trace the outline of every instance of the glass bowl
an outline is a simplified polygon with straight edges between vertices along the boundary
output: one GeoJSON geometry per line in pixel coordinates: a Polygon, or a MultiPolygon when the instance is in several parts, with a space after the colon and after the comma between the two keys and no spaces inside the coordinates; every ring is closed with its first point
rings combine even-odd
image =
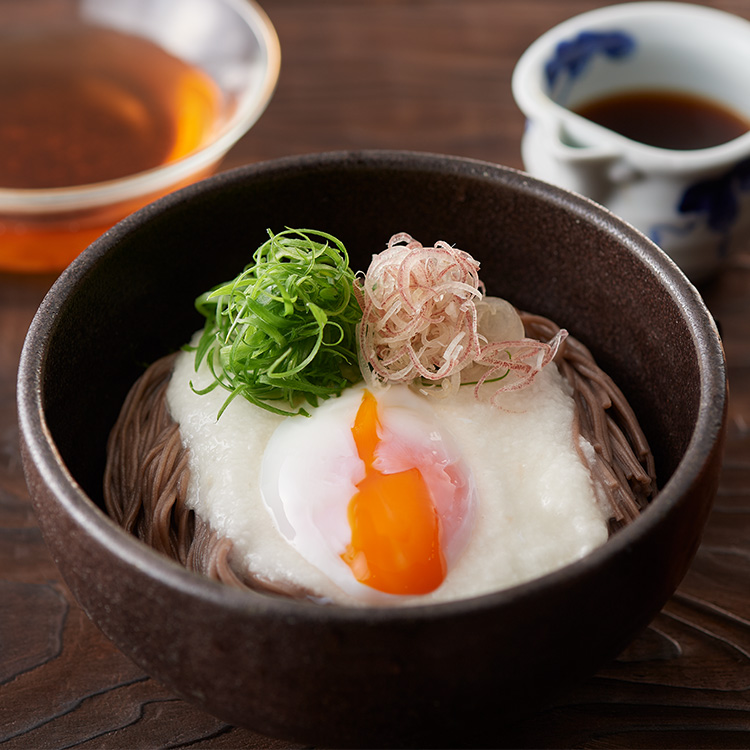
{"type": "Polygon", "coordinates": [[[0,167],[0,271],[41,272],[62,270],[78,253],[120,219],[154,199],[212,173],[226,153],[259,118],[273,95],[280,67],[280,48],[274,28],[262,9],[251,0],[37,0],[4,6],[0,32],[0,154],[4,154],[0,167]],[[139,146],[150,152],[141,156],[139,146]]]}

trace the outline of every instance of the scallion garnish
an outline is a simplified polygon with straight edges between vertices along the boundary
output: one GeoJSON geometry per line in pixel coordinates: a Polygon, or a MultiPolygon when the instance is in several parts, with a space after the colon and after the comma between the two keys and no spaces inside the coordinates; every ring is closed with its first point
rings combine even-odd
{"type": "Polygon", "coordinates": [[[237,278],[216,287],[197,298],[196,307],[207,320],[196,349],[195,368],[205,360],[214,378],[210,385],[194,392],[201,394],[222,387],[230,392],[218,416],[237,395],[276,414],[307,414],[303,404],[317,405],[317,399],[337,395],[361,378],[357,360],[357,326],[362,313],[353,292],[354,275],[343,243],[329,233],[303,229],[287,229],[276,234],[269,231],[269,239],[255,251],[252,261],[237,278]]]}

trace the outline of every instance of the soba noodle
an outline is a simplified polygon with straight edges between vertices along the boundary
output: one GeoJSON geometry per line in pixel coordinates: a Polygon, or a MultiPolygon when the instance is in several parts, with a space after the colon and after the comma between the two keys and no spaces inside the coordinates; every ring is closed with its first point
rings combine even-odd
{"type": "MultiPolygon", "coordinates": [[[[107,511],[118,524],[156,550],[177,561],[188,569],[235,587],[266,591],[286,596],[301,597],[309,593],[297,587],[284,587],[248,574],[233,562],[231,540],[218,534],[185,503],[190,477],[188,452],[183,446],[178,426],[171,417],[166,405],[166,394],[175,355],[169,355],[151,365],[129,392],[109,439],[104,491],[107,511]]],[[[594,449],[593,457],[581,451],[581,459],[589,466],[598,496],[611,509],[610,534],[635,519],[656,492],[654,461],[645,437],[632,410],[618,387],[596,364],[589,350],[573,337],[568,337],[555,360],[573,390],[576,416],[576,428],[594,449]]],[[[545,317],[523,314],[522,318],[528,337],[549,341],[559,328],[545,317]]]]}

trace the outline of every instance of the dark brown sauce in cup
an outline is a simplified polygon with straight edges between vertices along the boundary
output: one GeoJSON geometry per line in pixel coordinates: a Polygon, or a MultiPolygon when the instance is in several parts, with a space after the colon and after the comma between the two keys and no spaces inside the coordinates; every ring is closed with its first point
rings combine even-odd
{"type": "Polygon", "coordinates": [[[575,110],[577,114],[633,140],[659,148],[679,150],[693,150],[714,147],[730,141],[750,131],[750,121],[720,103],[696,95],[666,91],[635,91],[613,95],[587,103],[575,110]]]}

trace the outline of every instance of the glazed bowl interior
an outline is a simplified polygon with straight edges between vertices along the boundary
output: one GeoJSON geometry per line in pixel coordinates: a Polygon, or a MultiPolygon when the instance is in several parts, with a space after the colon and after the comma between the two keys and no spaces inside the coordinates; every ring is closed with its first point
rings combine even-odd
{"type": "Polygon", "coordinates": [[[28,335],[19,372],[19,411],[27,480],[45,537],[68,584],[87,613],[124,652],[183,696],[231,722],[279,737],[334,745],[491,743],[502,724],[537,708],[551,694],[612,658],[656,613],[678,585],[694,553],[716,489],[725,416],[725,370],[719,337],[701,299],[674,264],[642,235],[591,202],[502,167],[450,157],[396,152],[318,154],[241,168],[188,187],[137,212],[99,239],[66,270],[41,306],[28,335]],[[629,398],[654,451],[661,493],[642,516],[585,559],[536,581],[475,599],[433,606],[384,609],[325,607],[232,590],[181,569],[120,530],[103,512],[102,483],[107,438],[128,390],[147,364],[178,348],[203,324],[192,303],[203,290],[238,273],[267,234],[288,226],[321,229],[338,236],[347,246],[353,267],[363,269],[394,233],[405,230],[426,244],[444,239],[477,257],[488,293],[507,298],[519,308],[548,316],[584,342],[629,398]]]}

